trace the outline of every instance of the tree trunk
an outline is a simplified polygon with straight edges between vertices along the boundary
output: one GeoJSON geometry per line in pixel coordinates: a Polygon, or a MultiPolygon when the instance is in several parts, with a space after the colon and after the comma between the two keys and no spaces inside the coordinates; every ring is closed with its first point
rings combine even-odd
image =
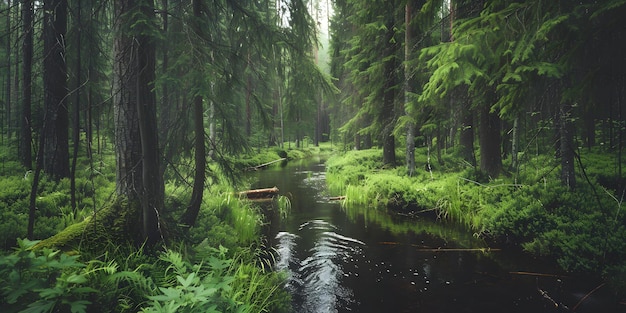
{"type": "Polygon", "coordinates": [[[164,186],[160,169],[158,141],[156,122],[156,100],[153,88],[155,76],[155,46],[152,38],[147,35],[154,31],[154,10],[152,1],[123,0],[115,2],[115,16],[114,67],[114,109],[116,156],[116,185],[118,194],[127,198],[129,205],[141,205],[141,234],[135,234],[137,241],[152,245],[161,239],[159,213],[163,206],[164,186]],[[129,33],[128,26],[139,25],[146,29],[133,29],[129,33]]]}
{"type": "Polygon", "coordinates": [[[181,218],[181,223],[190,226],[194,226],[201,207],[205,183],[206,159],[206,149],[204,141],[203,105],[203,98],[200,96],[195,96],[193,108],[194,112],[193,120],[194,124],[195,141],[194,148],[194,161],[195,169],[193,187],[191,198],[189,205],[181,218]]]}
{"type": "Polygon", "coordinates": [[[496,113],[490,113],[490,107],[495,95],[491,95],[491,97],[487,96],[484,103],[480,109],[480,132],[479,136],[480,146],[480,169],[492,178],[497,178],[501,172],[502,166],[501,151],[500,146],[501,142],[500,125],[500,119],[496,113]]]}
{"type": "Polygon", "coordinates": [[[584,121],[585,129],[585,143],[587,148],[590,149],[595,146],[596,139],[595,132],[595,113],[596,107],[592,105],[588,105],[586,108],[586,112],[583,117],[584,121]]]}
{"type": "Polygon", "coordinates": [[[75,93],[75,99],[73,117],[73,153],[72,157],[70,182],[71,206],[74,213],[76,213],[77,208],[76,199],[76,169],[78,153],[80,133],[80,116],[79,112],[80,106],[80,100],[81,78],[82,77],[81,68],[81,0],[77,0],[76,5],[76,38],[76,83],[74,91],[75,93]]]}
{"type": "Polygon", "coordinates": [[[572,191],[576,185],[574,155],[573,136],[572,108],[568,101],[560,104],[560,113],[559,111],[560,119],[560,146],[561,168],[561,183],[572,191]]]}
{"type": "MultiPolygon", "coordinates": [[[[404,82],[404,103],[405,107],[409,107],[411,89],[410,78],[410,68],[408,64],[410,57],[412,45],[411,32],[411,9],[410,2],[407,2],[405,9],[405,51],[404,82]]],[[[415,125],[408,111],[405,109],[405,113],[409,119],[409,121],[406,126],[406,161],[407,173],[410,177],[414,174],[416,165],[415,162],[415,125]]]]}
{"type": "Polygon", "coordinates": [[[32,141],[31,111],[32,91],[32,69],[33,47],[33,12],[34,0],[22,0],[22,27],[23,31],[22,52],[23,59],[22,60],[22,113],[20,133],[19,158],[23,166],[28,169],[32,169],[32,151],[31,147],[32,141]]]}
{"type": "Polygon", "coordinates": [[[471,107],[470,103],[464,98],[463,98],[460,112],[461,116],[461,126],[459,144],[459,152],[461,157],[467,162],[473,166],[476,166],[476,159],[474,151],[474,111],[471,107]]]}
{"type": "MultiPolygon", "coordinates": [[[[397,44],[389,44],[385,49],[383,54],[386,59],[383,64],[384,70],[384,76],[382,102],[382,108],[379,120],[382,127],[381,136],[383,151],[383,164],[394,166],[396,157],[395,152],[395,137],[392,132],[395,126],[396,115],[396,101],[397,101],[395,88],[398,82],[396,72],[398,65],[395,57],[393,57],[397,50],[397,44]]],[[[394,33],[394,17],[387,24],[388,30],[386,36],[387,40],[385,42],[391,43],[394,33]]]]}
{"type": "MultiPolygon", "coordinates": [[[[37,154],[36,161],[35,169],[33,177],[33,181],[31,185],[31,189],[29,199],[29,212],[27,230],[27,238],[34,241],[34,226],[36,219],[36,200],[38,192],[38,186],[43,165],[43,154],[45,142],[45,136],[42,132],[40,136],[39,147],[37,154]]],[[[43,127],[44,132],[49,126],[49,122],[44,114],[43,127]]]]}
{"type": "Polygon", "coordinates": [[[67,86],[67,72],[65,42],[67,23],[67,0],[45,0],[44,5],[44,58],[43,71],[44,93],[44,106],[47,113],[48,122],[52,125],[44,135],[46,137],[43,158],[43,170],[57,180],[70,176],[69,155],[69,137],[68,133],[69,123],[69,116],[67,104],[68,91],[67,86]]]}
{"type": "Polygon", "coordinates": [[[437,125],[436,132],[436,136],[437,140],[436,145],[436,152],[437,160],[439,165],[443,165],[444,163],[443,159],[442,158],[442,150],[444,149],[445,145],[445,131],[442,131],[441,126],[437,125]]]}
{"type": "MultiPolygon", "coordinates": [[[[190,226],[194,226],[201,207],[205,183],[206,159],[206,152],[204,130],[203,97],[200,95],[195,95],[193,103],[193,118],[195,139],[194,148],[194,161],[195,169],[192,193],[190,203],[181,218],[181,223],[190,226]]],[[[199,0],[193,0],[193,10],[194,16],[198,21],[201,17],[202,13],[201,5],[199,0]]],[[[200,27],[196,27],[195,32],[202,32],[200,27]]],[[[248,82],[251,80],[248,76],[248,82]]],[[[199,81],[197,86],[201,85],[199,81]]]]}
{"type": "Polygon", "coordinates": [[[9,140],[12,136],[11,119],[11,109],[12,101],[11,97],[12,89],[12,66],[11,62],[12,46],[11,38],[12,33],[11,22],[11,16],[12,12],[11,7],[11,1],[7,0],[7,8],[6,15],[7,13],[6,24],[6,47],[5,45],[6,53],[6,94],[5,103],[6,107],[5,111],[6,130],[6,135],[9,140]]]}
{"type": "Polygon", "coordinates": [[[517,114],[514,119],[513,124],[511,143],[511,171],[517,173],[517,171],[519,163],[518,159],[519,141],[519,117],[517,114]]]}

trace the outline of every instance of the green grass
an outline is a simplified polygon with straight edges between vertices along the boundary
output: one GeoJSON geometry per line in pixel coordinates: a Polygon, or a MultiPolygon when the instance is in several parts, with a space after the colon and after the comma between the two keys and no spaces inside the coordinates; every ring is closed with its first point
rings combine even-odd
{"type": "Polygon", "coordinates": [[[584,151],[582,161],[592,185],[587,183],[578,166],[578,187],[574,192],[564,189],[560,184],[558,164],[551,155],[523,156],[519,171],[494,179],[487,178],[476,169],[470,168],[452,153],[443,155],[444,164],[432,163],[432,172],[425,169],[427,151],[423,148],[416,150],[417,170],[414,176],[408,177],[403,167],[387,168],[382,167],[381,150],[348,151],[344,154],[331,157],[327,163],[327,184],[333,195],[346,195],[343,205],[346,210],[369,210],[383,210],[387,209],[403,212],[435,212],[436,217],[464,227],[467,231],[494,243],[511,242],[531,253],[554,259],[564,269],[568,271],[602,274],[614,282],[626,276],[610,276],[606,273],[626,273],[626,244],[623,239],[626,234],[626,219],[619,200],[619,192],[613,189],[616,184],[615,172],[607,169],[615,168],[615,158],[600,150],[584,151]]]}

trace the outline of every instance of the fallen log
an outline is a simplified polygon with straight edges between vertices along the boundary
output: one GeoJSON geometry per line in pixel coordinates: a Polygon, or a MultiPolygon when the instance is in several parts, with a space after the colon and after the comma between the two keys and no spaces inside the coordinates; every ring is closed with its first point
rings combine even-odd
{"type": "Polygon", "coordinates": [[[333,196],[328,198],[329,201],[338,201],[343,200],[347,197],[345,196],[333,196]]]}
{"type": "Polygon", "coordinates": [[[269,162],[265,163],[255,166],[246,168],[246,170],[258,170],[269,165],[286,160],[286,158],[282,158],[269,162]]]}
{"type": "Polygon", "coordinates": [[[261,199],[272,198],[277,195],[278,195],[279,190],[276,186],[271,188],[254,189],[250,190],[242,191],[238,192],[239,197],[246,197],[249,199],[261,199]]]}

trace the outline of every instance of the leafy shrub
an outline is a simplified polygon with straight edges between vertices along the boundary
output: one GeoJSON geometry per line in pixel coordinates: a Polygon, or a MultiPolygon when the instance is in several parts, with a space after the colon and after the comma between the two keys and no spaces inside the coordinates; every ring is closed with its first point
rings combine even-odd
{"type": "Polygon", "coordinates": [[[87,312],[87,306],[92,303],[87,298],[98,291],[86,285],[88,280],[83,270],[86,266],[78,260],[78,256],[72,256],[62,253],[58,250],[46,249],[39,251],[33,251],[29,249],[35,242],[20,240],[19,245],[19,250],[8,256],[0,258],[0,277],[2,281],[1,288],[3,301],[6,305],[5,309],[11,311],[22,310],[26,312],[47,312],[58,311],[87,312]]]}

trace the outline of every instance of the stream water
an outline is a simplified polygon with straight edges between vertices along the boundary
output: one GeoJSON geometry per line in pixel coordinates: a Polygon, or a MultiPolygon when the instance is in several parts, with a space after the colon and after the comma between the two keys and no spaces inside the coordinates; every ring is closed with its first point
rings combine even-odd
{"type": "Polygon", "coordinates": [[[579,301],[602,282],[568,277],[555,268],[512,249],[485,252],[478,249],[488,248],[486,243],[470,233],[448,223],[424,218],[407,217],[367,208],[342,208],[339,202],[328,201],[323,160],[314,159],[275,167],[258,172],[255,187],[278,187],[282,194],[291,198],[292,210],[286,217],[280,217],[275,210],[267,209],[269,222],[266,230],[269,243],[274,250],[276,270],[287,272],[288,280],[285,287],[292,294],[294,311],[299,313],[328,312],[578,312],[625,312],[626,307],[613,298],[608,290],[602,287],[581,302],[579,301]]]}

